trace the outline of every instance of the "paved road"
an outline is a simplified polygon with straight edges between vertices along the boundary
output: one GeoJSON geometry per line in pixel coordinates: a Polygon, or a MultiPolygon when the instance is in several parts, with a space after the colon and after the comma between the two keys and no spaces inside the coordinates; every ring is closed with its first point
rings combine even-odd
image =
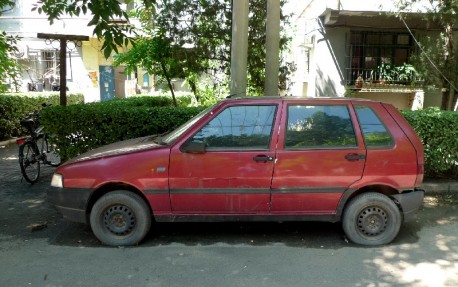
{"type": "Polygon", "coordinates": [[[361,247],[346,242],[340,224],[318,223],[178,223],[156,224],[141,246],[130,248],[110,248],[102,246],[92,234],[90,228],[82,224],[65,222],[55,210],[47,204],[45,194],[53,169],[45,167],[42,179],[32,187],[21,179],[16,153],[17,147],[11,146],[0,149],[0,277],[0,286],[216,286],[458,286],[458,200],[456,193],[428,196],[416,222],[405,224],[398,238],[388,246],[373,248],[361,247]]]}

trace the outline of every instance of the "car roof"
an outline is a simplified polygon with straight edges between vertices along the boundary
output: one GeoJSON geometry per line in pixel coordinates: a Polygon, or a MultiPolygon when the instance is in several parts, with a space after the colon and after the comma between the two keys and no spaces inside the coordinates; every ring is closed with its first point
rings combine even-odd
{"type": "Polygon", "coordinates": [[[298,101],[321,101],[319,100],[327,101],[331,100],[340,101],[348,101],[369,102],[380,102],[367,99],[359,98],[336,97],[309,97],[287,96],[252,96],[238,97],[234,97],[228,96],[225,101],[230,101],[253,100],[284,100],[293,101],[297,100],[298,101]]]}

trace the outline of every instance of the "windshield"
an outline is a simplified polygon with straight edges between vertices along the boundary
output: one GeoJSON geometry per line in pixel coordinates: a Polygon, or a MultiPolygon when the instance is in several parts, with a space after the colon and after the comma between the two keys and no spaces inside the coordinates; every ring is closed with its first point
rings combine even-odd
{"type": "Polygon", "coordinates": [[[189,129],[198,121],[211,110],[216,106],[216,104],[207,108],[198,114],[185,123],[180,126],[179,127],[168,134],[161,138],[160,142],[167,145],[173,142],[178,138],[186,131],[189,129]]]}

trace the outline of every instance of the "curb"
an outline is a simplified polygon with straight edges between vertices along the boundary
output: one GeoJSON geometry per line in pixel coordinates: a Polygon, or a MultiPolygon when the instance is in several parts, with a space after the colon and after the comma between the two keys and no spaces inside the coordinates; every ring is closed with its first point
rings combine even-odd
{"type": "Polygon", "coordinates": [[[15,144],[17,139],[15,138],[11,139],[2,141],[0,141],[0,146],[5,146],[11,144],[15,144]]]}
{"type": "Polygon", "coordinates": [[[433,180],[427,180],[423,183],[421,187],[426,190],[426,194],[433,193],[458,193],[458,181],[450,180],[437,180],[431,179],[433,180]]]}

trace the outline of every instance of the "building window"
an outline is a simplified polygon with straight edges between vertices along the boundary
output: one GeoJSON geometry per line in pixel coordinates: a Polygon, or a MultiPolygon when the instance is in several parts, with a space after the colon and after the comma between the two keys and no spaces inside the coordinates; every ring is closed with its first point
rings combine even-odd
{"type": "Polygon", "coordinates": [[[410,34],[402,33],[368,32],[369,31],[352,31],[350,37],[349,46],[350,56],[349,67],[347,70],[347,85],[353,84],[360,74],[365,79],[378,79],[377,71],[377,67],[382,64],[389,64],[395,66],[399,66],[409,62],[409,58],[413,49],[413,41],[410,34]]]}
{"type": "Polygon", "coordinates": [[[303,47],[301,51],[302,51],[302,57],[300,58],[304,59],[304,69],[303,71],[304,81],[307,81],[310,71],[310,49],[311,48],[303,47]]]}

